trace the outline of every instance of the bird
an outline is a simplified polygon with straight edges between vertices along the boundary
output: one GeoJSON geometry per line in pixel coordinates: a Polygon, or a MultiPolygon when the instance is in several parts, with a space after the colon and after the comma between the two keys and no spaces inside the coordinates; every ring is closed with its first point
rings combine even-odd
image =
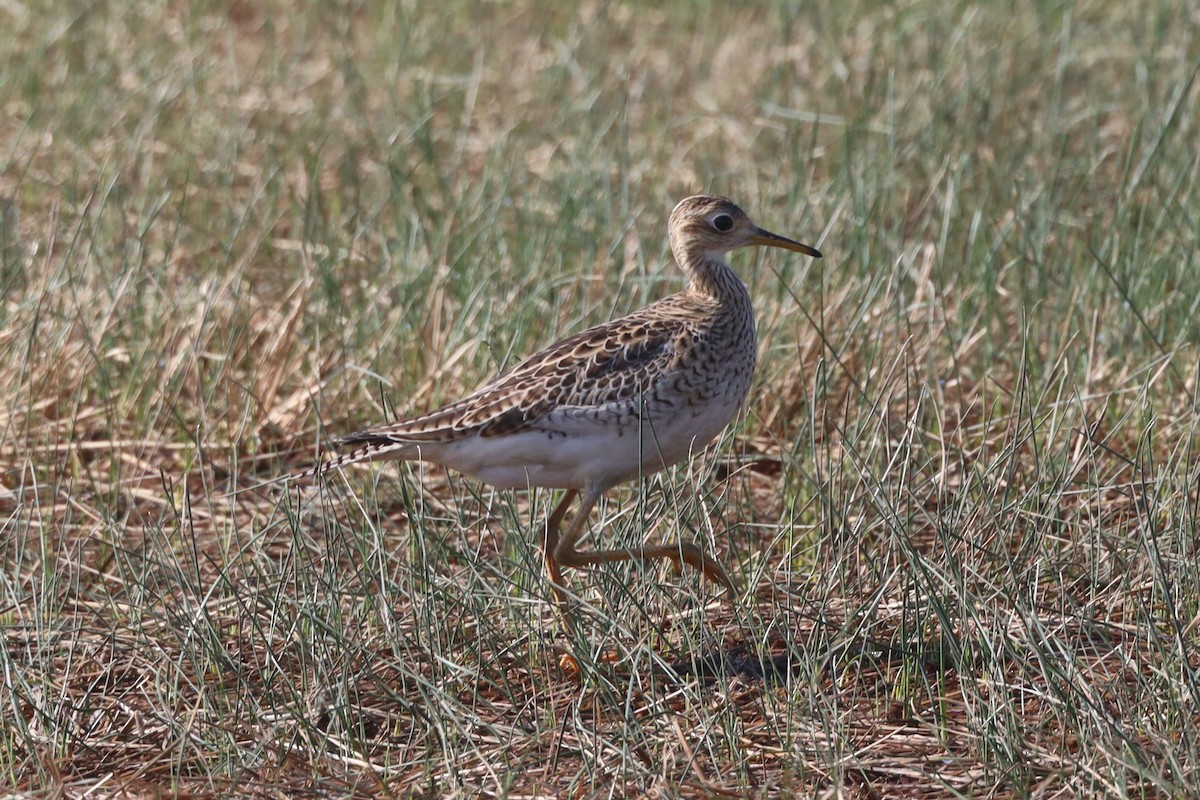
{"type": "Polygon", "coordinates": [[[733,419],[749,393],[757,358],[757,334],[749,289],[725,260],[728,252],[748,246],[774,247],[821,259],[818,249],[759,228],[742,209],[725,197],[700,195],[680,200],[669,217],[668,236],[673,257],[688,280],[687,287],[631,313],[560,339],[516,364],[466,396],[427,413],[347,435],[336,444],[348,449],[295,477],[315,476],[356,463],[386,460],[424,461],[446,467],[500,488],[544,488],[564,491],[546,521],[543,545],[543,566],[561,609],[568,602],[562,570],[635,559],[663,559],[691,566],[735,596],[735,585],[723,565],[691,542],[616,549],[581,550],[577,547],[594,504],[609,490],[688,459],[708,444],[733,419]],[[581,497],[575,516],[563,526],[572,502],[581,497]]]}

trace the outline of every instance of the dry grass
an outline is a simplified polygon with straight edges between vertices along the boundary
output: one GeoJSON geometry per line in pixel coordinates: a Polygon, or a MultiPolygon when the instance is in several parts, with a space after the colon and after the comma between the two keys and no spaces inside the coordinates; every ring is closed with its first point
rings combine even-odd
{"type": "Polygon", "coordinates": [[[997,7],[939,3],[690,5],[421,4],[29,4],[0,4],[0,165],[0,673],[0,785],[19,796],[515,796],[1179,797],[1195,793],[1200,752],[1200,561],[1197,557],[1200,193],[1197,10],[1188,4],[997,7]],[[747,590],[733,603],[691,576],[628,564],[576,577],[588,624],[568,643],[551,614],[535,541],[552,495],[496,491],[420,465],[361,469],[302,493],[245,489],[309,460],[326,436],[453,397],[558,334],[634,307],[677,286],[662,234],[673,201],[703,189],[734,196],[766,227],[822,246],[824,262],[745,254],[735,259],[758,301],[764,356],[747,418],[702,460],[607,499],[593,531],[613,543],[697,538],[723,553],[747,590]],[[583,662],[582,676],[559,671],[564,646],[583,662]]]}

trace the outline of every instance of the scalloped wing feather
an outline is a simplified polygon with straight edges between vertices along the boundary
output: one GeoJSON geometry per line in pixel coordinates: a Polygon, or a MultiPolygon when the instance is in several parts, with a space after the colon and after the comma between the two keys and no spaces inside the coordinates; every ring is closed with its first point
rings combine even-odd
{"type": "Polygon", "coordinates": [[[468,436],[495,437],[535,429],[539,420],[559,409],[611,408],[615,404],[634,403],[675,363],[696,331],[697,321],[706,317],[696,305],[705,301],[687,292],[672,295],[625,317],[599,325],[566,338],[538,352],[492,380],[468,396],[429,413],[385,426],[352,434],[339,441],[344,445],[359,445],[352,460],[363,460],[374,456],[369,447],[451,441],[468,436]]]}

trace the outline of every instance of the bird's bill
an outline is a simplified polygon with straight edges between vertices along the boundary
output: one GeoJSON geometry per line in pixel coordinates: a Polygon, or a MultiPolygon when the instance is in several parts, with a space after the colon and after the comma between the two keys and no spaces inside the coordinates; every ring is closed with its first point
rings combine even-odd
{"type": "Polygon", "coordinates": [[[815,258],[822,258],[821,252],[810,246],[792,240],[767,231],[760,228],[750,237],[750,244],[780,248],[802,253],[815,258]]]}

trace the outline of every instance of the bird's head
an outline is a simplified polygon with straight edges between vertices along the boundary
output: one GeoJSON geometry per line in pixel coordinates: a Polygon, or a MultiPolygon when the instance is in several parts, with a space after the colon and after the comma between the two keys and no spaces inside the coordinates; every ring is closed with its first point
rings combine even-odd
{"type": "Polygon", "coordinates": [[[744,211],[731,201],[723,197],[702,195],[685,198],[675,207],[668,222],[672,248],[679,260],[693,263],[697,256],[721,260],[728,251],[747,246],[764,246],[781,248],[820,258],[822,254],[814,248],[759,228],[744,211]]]}

